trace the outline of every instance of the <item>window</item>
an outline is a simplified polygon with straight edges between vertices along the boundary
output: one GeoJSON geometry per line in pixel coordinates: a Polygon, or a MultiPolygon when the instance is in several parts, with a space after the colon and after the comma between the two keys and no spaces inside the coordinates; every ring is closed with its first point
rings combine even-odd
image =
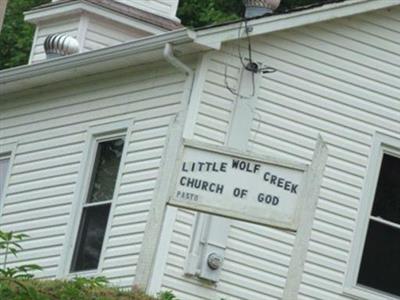
{"type": "Polygon", "coordinates": [[[106,140],[98,140],[96,143],[95,156],[85,202],[83,208],[70,271],[75,272],[94,270],[98,268],[102,247],[107,226],[113,198],[120,167],[124,144],[124,139],[120,137],[106,140]]]}
{"type": "Polygon", "coordinates": [[[381,134],[376,134],[370,158],[360,206],[359,214],[349,264],[349,269],[346,276],[345,289],[348,293],[365,298],[373,294],[382,299],[400,299],[400,177],[400,139],[381,134]]]}
{"type": "Polygon", "coordinates": [[[0,155],[0,201],[2,198],[3,194],[5,190],[6,179],[8,171],[10,159],[11,158],[7,155],[0,155]]]}
{"type": "Polygon", "coordinates": [[[400,296],[400,192],[400,157],[388,154],[384,154],[383,156],[377,185],[371,214],[369,220],[368,228],[361,260],[357,283],[361,285],[379,290],[395,295],[400,296]]]}

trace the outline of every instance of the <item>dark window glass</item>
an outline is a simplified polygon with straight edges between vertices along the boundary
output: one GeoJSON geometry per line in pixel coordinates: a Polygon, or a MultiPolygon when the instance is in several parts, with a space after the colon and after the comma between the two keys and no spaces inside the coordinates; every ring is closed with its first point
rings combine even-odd
{"type": "Polygon", "coordinates": [[[72,272],[85,271],[97,268],[100,256],[109,214],[111,204],[103,204],[84,208],[79,231],[75,252],[71,269],[72,272]]]}
{"type": "Polygon", "coordinates": [[[386,220],[394,222],[400,224],[400,158],[385,154],[383,157],[379,178],[376,190],[375,197],[372,214],[373,216],[380,217],[386,220]]]}
{"type": "Polygon", "coordinates": [[[396,228],[371,220],[369,226],[358,278],[358,283],[376,289],[389,293],[400,296],[400,230],[396,228]]]}
{"type": "Polygon", "coordinates": [[[117,139],[115,140],[102,142],[98,144],[95,162],[92,176],[92,180],[89,191],[87,203],[89,203],[112,200],[119,168],[124,143],[123,139],[117,139]]]}
{"type": "Polygon", "coordinates": [[[1,197],[5,187],[4,186],[6,179],[6,177],[9,165],[9,160],[8,158],[0,157],[0,197],[1,197]]]}
{"type": "Polygon", "coordinates": [[[124,139],[116,139],[108,141],[100,142],[97,147],[95,160],[87,200],[83,210],[71,268],[71,272],[85,271],[90,270],[97,269],[99,262],[111,205],[111,201],[113,197],[121,159],[124,143],[124,139]]]}

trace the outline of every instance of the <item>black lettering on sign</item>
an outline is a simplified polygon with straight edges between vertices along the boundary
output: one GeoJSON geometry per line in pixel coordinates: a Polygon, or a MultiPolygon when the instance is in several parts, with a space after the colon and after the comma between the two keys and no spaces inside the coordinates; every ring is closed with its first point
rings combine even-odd
{"type": "Polygon", "coordinates": [[[246,189],[234,188],[233,193],[234,196],[237,197],[238,197],[242,199],[246,197],[248,193],[248,190],[246,189]]]}
{"type": "Polygon", "coordinates": [[[179,181],[179,185],[187,187],[194,189],[210,192],[218,194],[222,194],[224,189],[224,185],[199,179],[182,176],[179,181]]]}
{"type": "Polygon", "coordinates": [[[234,169],[238,169],[247,172],[251,173],[255,173],[259,171],[261,167],[261,165],[256,163],[252,163],[252,162],[235,159],[233,159],[232,162],[232,168],[234,169]]]}
{"type": "Polygon", "coordinates": [[[257,199],[260,203],[264,203],[269,204],[273,206],[277,206],[279,203],[279,197],[272,195],[268,194],[260,193],[257,198],[257,199]]]}
{"type": "Polygon", "coordinates": [[[196,194],[180,191],[177,191],[176,198],[182,199],[185,200],[189,200],[198,201],[198,197],[200,197],[196,194]]]}
{"type": "Polygon", "coordinates": [[[200,173],[203,169],[203,166],[206,164],[203,162],[198,162],[199,168],[200,173]]]}
{"type": "Polygon", "coordinates": [[[298,185],[297,184],[293,184],[291,187],[291,193],[297,194],[297,189],[298,185]]]}
{"type": "Polygon", "coordinates": [[[298,185],[293,183],[290,181],[285,179],[285,178],[274,175],[269,172],[265,172],[263,177],[264,181],[268,182],[272,185],[274,185],[285,190],[290,192],[291,193],[297,194],[297,189],[298,185]]]}
{"type": "Polygon", "coordinates": [[[202,172],[226,172],[227,167],[227,163],[225,162],[211,162],[207,161],[199,162],[187,162],[187,161],[182,163],[182,172],[189,172],[189,171],[193,172],[197,171],[202,172]]]}

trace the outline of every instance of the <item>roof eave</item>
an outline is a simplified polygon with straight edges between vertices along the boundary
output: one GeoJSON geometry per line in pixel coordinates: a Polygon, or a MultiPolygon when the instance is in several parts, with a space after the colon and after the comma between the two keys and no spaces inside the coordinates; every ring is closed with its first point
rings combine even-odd
{"type": "MultiPolygon", "coordinates": [[[[349,0],[343,2],[328,4],[313,9],[294,12],[289,14],[285,14],[256,19],[248,21],[248,25],[253,29],[249,32],[249,36],[255,36],[292,28],[308,25],[315,23],[354,15],[371,11],[393,7],[400,4],[400,0],[349,0]]],[[[238,33],[238,27],[241,21],[235,23],[223,26],[218,26],[196,31],[196,35],[195,42],[202,45],[216,49],[220,49],[222,43],[238,39],[238,36],[245,37],[244,27],[242,30],[243,32],[238,33]]]]}
{"type": "MultiPolygon", "coordinates": [[[[200,51],[207,49],[219,49],[222,43],[233,40],[238,38],[238,23],[220,26],[194,32],[186,29],[181,29],[141,39],[115,46],[81,54],[46,61],[33,65],[29,65],[5,70],[0,72],[0,95],[15,92],[21,90],[48,84],[61,80],[103,72],[131,66],[140,63],[139,56],[149,55],[152,50],[161,50],[166,43],[179,44],[193,44],[200,51]]],[[[253,20],[248,23],[253,29],[249,36],[254,36],[329,20],[381,9],[389,8],[400,4],[400,0],[351,0],[327,5],[307,11],[301,11],[290,14],[280,15],[253,20]]],[[[162,51],[157,52],[161,60],[162,51]]]]}
{"type": "Polygon", "coordinates": [[[61,3],[56,6],[51,6],[32,10],[24,13],[26,21],[33,24],[38,24],[46,21],[84,12],[90,13],[125,25],[131,27],[139,29],[145,32],[148,32],[153,34],[157,34],[168,31],[170,30],[141,20],[126,16],[110,10],[102,6],[87,2],[82,2],[78,1],[76,2],[67,2],[61,3]]]}
{"type": "Polygon", "coordinates": [[[114,46],[80,54],[57,58],[48,60],[32,65],[26,65],[14,68],[4,70],[0,72],[0,96],[3,95],[62,81],[83,76],[87,76],[145,63],[156,58],[162,59],[163,48],[166,43],[171,43],[177,46],[193,42],[190,31],[186,29],[178,30],[137,40],[114,46]]]}

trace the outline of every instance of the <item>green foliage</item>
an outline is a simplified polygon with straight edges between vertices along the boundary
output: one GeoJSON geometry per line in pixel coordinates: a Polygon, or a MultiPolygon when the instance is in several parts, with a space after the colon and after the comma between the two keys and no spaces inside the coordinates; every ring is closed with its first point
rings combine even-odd
{"type": "Polygon", "coordinates": [[[85,278],[79,277],[69,281],[56,280],[48,281],[44,281],[32,279],[24,281],[24,286],[26,290],[20,288],[14,287],[6,293],[0,294],[0,299],[3,300],[179,300],[173,294],[172,292],[164,292],[159,294],[156,298],[146,295],[142,290],[125,291],[111,287],[103,286],[103,282],[98,286],[100,279],[101,283],[104,279],[94,278],[85,278]]]}
{"type": "MultiPolygon", "coordinates": [[[[199,27],[230,21],[238,20],[243,16],[244,12],[243,0],[180,0],[180,3],[177,15],[185,26],[192,27],[199,27]]],[[[277,12],[282,13],[289,11],[298,7],[319,3],[330,2],[334,0],[282,0],[277,12]]]]}
{"type": "Polygon", "coordinates": [[[158,296],[159,300],[178,300],[178,298],[176,298],[172,291],[165,291],[160,293],[159,294],[158,296]]]}
{"type": "MultiPolygon", "coordinates": [[[[0,70],[25,64],[28,62],[30,50],[33,38],[34,28],[33,26],[23,21],[23,12],[31,9],[39,5],[50,2],[50,0],[12,0],[8,2],[3,28],[0,35],[0,70]]],[[[181,20],[183,25],[190,27],[199,27],[240,19],[243,14],[243,7],[242,0],[180,0],[180,3],[177,15],[181,20]]],[[[299,6],[332,1],[333,0],[283,0],[277,12],[284,12],[299,6]]]]}
{"type": "Polygon", "coordinates": [[[161,293],[157,298],[150,297],[140,290],[128,291],[121,291],[120,289],[107,286],[108,282],[105,277],[96,277],[90,278],[80,277],[76,277],[69,281],[63,280],[45,281],[35,280],[31,272],[41,270],[40,266],[32,264],[26,264],[17,266],[9,267],[8,262],[10,255],[17,256],[18,252],[22,250],[20,242],[29,236],[23,234],[19,234],[12,232],[4,232],[0,230],[0,253],[3,259],[0,269],[0,299],[3,300],[97,300],[179,300],[169,291],[161,293]]]}
{"type": "Polygon", "coordinates": [[[239,19],[242,13],[243,7],[242,0],[228,0],[230,1],[222,0],[181,0],[177,15],[181,20],[183,25],[190,27],[199,27],[231,20],[239,19]]]}
{"type": "Polygon", "coordinates": [[[51,1],[49,0],[10,0],[8,3],[3,26],[0,36],[0,69],[12,67],[25,64],[28,62],[30,50],[33,38],[34,26],[23,21],[23,12],[29,10],[34,7],[51,1]]]}
{"type": "Polygon", "coordinates": [[[28,236],[24,234],[17,234],[13,232],[6,232],[0,231],[0,249],[3,259],[2,267],[0,267],[0,299],[13,299],[12,295],[16,293],[18,296],[15,300],[24,299],[34,299],[37,295],[35,290],[26,286],[24,281],[33,277],[32,271],[42,270],[39,266],[34,264],[28,264],[12,267],[8,267],[8,261],[10,254],[16,257],[18,252],[23,249],[22,248],[19,243],[28,236]]]}

